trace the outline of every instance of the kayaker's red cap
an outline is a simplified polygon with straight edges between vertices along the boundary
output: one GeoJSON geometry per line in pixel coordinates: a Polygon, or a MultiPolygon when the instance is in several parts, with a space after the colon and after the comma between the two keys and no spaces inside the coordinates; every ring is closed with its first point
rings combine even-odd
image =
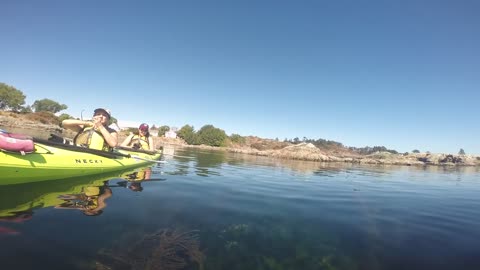
{"type": "Polygon", "coordinates": [[[111,114],[110,110],[102,108],[98,108],[94,110],[94,114],[96,114],[98,112],[103,112],[107,114],[109,118],[111,118],[111,114]]]}
{"type": "Polygon", "coordinates": [[[144,123],[142,123],[139,127],[140,130],[144,131],[148,131],[149,129],[149,128],[148,124],[144,123]]]}

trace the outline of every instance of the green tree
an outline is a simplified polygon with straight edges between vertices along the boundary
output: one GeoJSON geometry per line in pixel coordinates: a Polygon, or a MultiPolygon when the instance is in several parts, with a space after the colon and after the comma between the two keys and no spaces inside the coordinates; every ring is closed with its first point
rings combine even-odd
{"type": "Polygon", "coordinates": [[[194,144],[196,140],[196,134],[194,130],[194,127],[189,125],[184,125],[177,133],[177,135],[178,137],[183,139],[188,144],[194,144]]]}
{"type": "Polygon", "coordinates": [[[33,111],[31,107],[32,106],[25,106],[20,109],[20,113],[32,113],[33,111]]]}
{"type": "Polygon", "coordinates": [[[70,115],[65,113],[64,113],[62,114],[58,117],[58,119],[60,122],[64,122],[62,121],[68,119],[73,119],[75,118],[70,115]]]}
{"type": "Polygon", "coordinates": [[[415,149],[411,152],[414,153],[420,153],[420,151],[416,149],[415,149]]]}
{"type": "Polygon", "coordinates": [[[212,125],[204,125],[197,133],[197,139],[199,144],[203,144],[211,146],[221,146],[225,144],[225,140],[227,139],[227,136],[224,130],[217,128],[216,128],[212,125]]]}
{"type": "Polygon", "coordinates": [[[246,141],[245,137],[240,136],[242,135],[237,134],[233,134],[230,136],[230,140],[234,143],[240,144],[242,145],[246,143],[246,141]]]}
{"type": "Polygon", "coordinates": [[[0,83],[0,110],[7,110],[9,109],[14,111],[18,111],[22,109],[22,105],[24,105],[26,96],[24,95],[22,91],[19,90],[12,86],[2,83],[0,83]]]}
{"type": "Polygon", "coordinates": [[[461,155],[465,155],[466,154],[463,148],[460,149],[458,154],[461,155]]]}
{"type": "Polygon", "coordinates": [[[165,125],[160,127],[159,127],[158,131],[158,135],[159,137],[164,136],[166,132],[170,130],[170,127],[165,125]]]}
{"type": "Polygon", "coordinates": [[[36,100],[32,105],[32,109],[33,108],[35,112],[45,111],[55,113],[64,110],[68,108],[65,104],[59,104],[58,102],[48,99],[44,99],[40,100],[36,100]]]}

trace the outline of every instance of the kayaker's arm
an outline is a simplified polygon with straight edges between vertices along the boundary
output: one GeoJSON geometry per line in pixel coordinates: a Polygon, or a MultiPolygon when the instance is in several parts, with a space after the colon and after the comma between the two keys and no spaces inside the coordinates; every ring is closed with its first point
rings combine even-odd
{"type": "Polygon", "coordinates": [[[83,128],[93,126],[93,123],[89,121],[78,120],[74,119],[67,119],[62,122],[62,124],[63,128],[72,130],[76,132],[78,132],[83,128]]]}
{"type": "Polygon", "coordinates": [[[98,207],[95,209],[96,211],[104,209],[107,205],[105,201],[107,199],[111,197],[112,195],[112,190],[109,188],[105,188],[105,189],[104,193],[99,196],[98,199],[98,207]]]}
{"type": "Polygon", "coordinates": [[[125,147],[129,147],[129,145],[134,135],[133,133],[129,133],[131,134],[122,142],[121,146],[125,147]]]}
{"type": "Polygon", "coordinates": [[[148,138],[150,150],[149,148],[150,151],[155,151],[155,147],[153,139],[150,135],[148,138]]]}

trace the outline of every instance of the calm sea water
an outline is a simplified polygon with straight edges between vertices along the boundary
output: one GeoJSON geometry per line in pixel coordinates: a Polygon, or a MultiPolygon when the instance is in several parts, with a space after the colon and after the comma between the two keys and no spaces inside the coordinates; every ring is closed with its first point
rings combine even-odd
{"type": "Polygon", "coordinates": [[[201,150],[177,149],[166,149],[166,163],[135,173],[71,179],[26,185],[0,186],[0,269],[329,269],[480,269],[480,172],[478,168],[367,166],[340,164],[272,160],[267,158],[201,150]]]}

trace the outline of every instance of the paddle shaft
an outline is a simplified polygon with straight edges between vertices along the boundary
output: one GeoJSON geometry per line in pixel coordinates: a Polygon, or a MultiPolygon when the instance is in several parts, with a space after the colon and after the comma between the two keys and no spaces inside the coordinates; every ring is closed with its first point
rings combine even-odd
{"type": "Polygon", "coordinates": [[[131,159],[132,158],[142,160],[152,162],[161,164],[166,163],[168,162],[165,161],[161,161],[155,160],[144,158],[137,156],[133,155],[129,155],[131,159]]]}
{"type": "Polygon", "coordinates": [[[162,153],[162,155],[172,156],[175,157],[184,158],[191,159],[195,159],[194,157],[184,156],[176,155],[174,154],[162,153]]]}

